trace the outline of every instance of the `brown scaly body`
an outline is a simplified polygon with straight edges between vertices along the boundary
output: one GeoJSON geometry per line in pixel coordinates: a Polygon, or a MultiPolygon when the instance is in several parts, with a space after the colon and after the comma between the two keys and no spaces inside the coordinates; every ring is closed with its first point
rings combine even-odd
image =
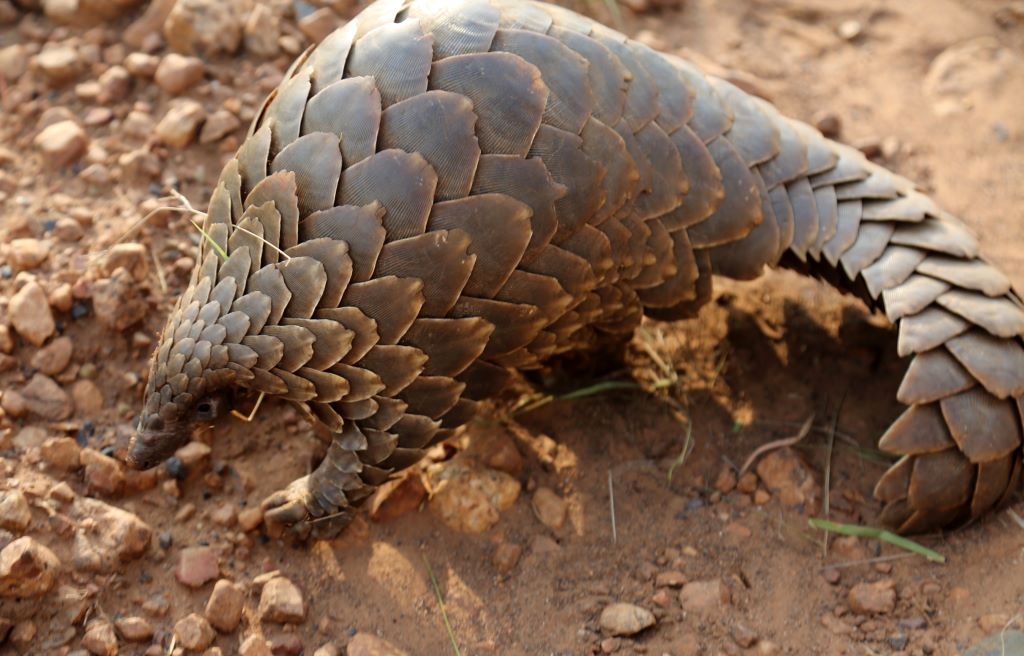
{"type": "Polygon", "coordinates": [[[554,355],[595,346],[608,336],[628,335],[645,315],[665,320],[693,317],[711,295],[712,274],[752,280],[767,266],[796,267],[857,295],[897,324],[899,355],[913,357],[898,396],[909,408],[881,439],[880,447],[902,456],[876,486],[886,522],[906,533],[941,527],[984,513],[1020,487],[1024,310],[1006,278],[978,255],[977,241],[960,221],[939,209],[908,182],[720,80],[559,7],[506,0],[380,0],[298,60],[255,120],[246,141],[224,169],[210,203],[205,229],[219,249],[204,241],[193,280],[172,314],[153,362],[140,429],[128,456],[134,466],[154,466],[187,439],[192,422],[215,416],[220,391],[240,386],[302,404],[334,434],[326,456],[316,471],[266,501],[268,519],[293,526],[298,534],[337,529],[377,486],[473,415],[479,401],[503,389],[512,370],[535,368],[554,355]]]}

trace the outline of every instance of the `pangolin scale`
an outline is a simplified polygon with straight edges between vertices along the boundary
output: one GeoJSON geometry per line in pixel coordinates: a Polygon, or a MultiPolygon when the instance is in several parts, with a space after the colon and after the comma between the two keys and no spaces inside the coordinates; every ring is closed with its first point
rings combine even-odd
{"type": "Polygon", "coordinates": [[[153,467],[187,440],[193,423],[215,416],[220,391],[240,387],[293,401],[331,431],[328,454],[314,471],[266,501],[267,518],[303,535],[340,529],[375,488],[473,416],[480,401],[502,390],[516,370],[532,369],[560,353],[590,349],[631,333],[644,316],[665,320],[691,318],[711,297],[712,275],[753,280],[767,267],[788,266],[815,275],[879,308],[898,329],[898,355],[912,358],[897,396],[908,408],[881,438],[879,447],[901,457],[875,486],[885,523],[905,533],[935,529],[973,518],[1003,502],[1020,487],[1024,309],[1007,278],[979,255],[977,240],[961,221],[940,209],[909,182],[721,80],[558,6],[508,0],[379,0],[297,60],[261,108],[236,156],[227,163],[212,195],[196,270],[171,314],[152,362],[139,428],[127,457],[134,467],[153,467]]]}

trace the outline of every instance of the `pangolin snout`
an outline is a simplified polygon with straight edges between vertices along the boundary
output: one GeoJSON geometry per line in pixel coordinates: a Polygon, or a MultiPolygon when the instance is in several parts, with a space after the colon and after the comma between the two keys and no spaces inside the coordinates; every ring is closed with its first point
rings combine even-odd
{"type": "Polygon", "coordinates": [[[178,449],[189,441],[191,432],[190,426],[180,425],[168,426],[164,419],[157,415],[145,417],[140,423],[136,433],[131,440],[125,461],[128,466],[134,469],[141,470],[149,469],[158,465],[167,459],[178,449]]]}

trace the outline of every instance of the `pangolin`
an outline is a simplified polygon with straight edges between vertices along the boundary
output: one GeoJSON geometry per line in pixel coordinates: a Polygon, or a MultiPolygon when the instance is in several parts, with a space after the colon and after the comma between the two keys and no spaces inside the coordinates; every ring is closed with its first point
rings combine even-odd
{"type": "Polygon", "coordinates": [[[939,208],[914,185],[720,79],[559,6],[515,0],[380,0],[299,57],[259,111],[241,147],[224,168],[210,199],[196,269],[167,322],[153,358],[139,424],[126,458],[132,467],[154,467],[188,440],[193,423],[217,416],[224,391],[239,387],[294,402],[332,434],[326,455],[314,471],[265,501],[266,517],[304,536],[329,525],[337,531],[374,489],[472,417],[480,402],[504,389],[515,371],[534,369],[556,355],[593,349],[631,333],[645,316],[663,320],[692,318],[711,297],[713,275],[753,280],[768,267],[790,267],[825,280],[879,310],[898,328],[898,355],[911,358],[897,397],[907,408],[880,439],[879,447],[900,457],[875,486],[884,523],[906,533],[935,529],[976,517],[1007,499],[1020,485],[1024,310],[1007,277],[979,255],[978,241],[960,220],[939,208]]]}

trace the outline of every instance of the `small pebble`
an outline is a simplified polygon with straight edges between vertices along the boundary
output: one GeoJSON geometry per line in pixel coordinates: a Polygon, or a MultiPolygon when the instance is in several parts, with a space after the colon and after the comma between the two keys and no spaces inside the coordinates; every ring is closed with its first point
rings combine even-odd
{"type": "Polygon", "coordinates": [[[115,620],[115,626],[117,630],[124,639],[131,642],[147,642],[154,636],[154,629],[151,623],[144,618],[136,616],[124,617],[115,620]]]}
{"type": "Polygon", "coordinates": [[[95,656],[116,656],[118,653],[118,640],[113,625],[109,622],[101,620],[92,623],[87,627],[82,639],[81,644],[89,653],[95,656]]]}
{"type": "Polygon", "coordinates": [[[245,591],[241,586],[227,579],[220,579],[215,584],[205,608],[205,616],[214,628],[223,633],[230,633],[237,628],[241,620],[245,599],[245,591]]]}
{"type": "Polygon", "coordinates": [[[57,169],[71,165],[82,157],[87,151],[89,144],[89,137],[82,127],[74,121],[68,120],[57,123],[46,128],[39,133],[33,142],[51,168],[57,169]]]}
{"type": "Polygon", "coordinates": [[[202,651],[209,647],[217,636],[207,619],[197,613],[192,613],[174,624],[174,633],[178,640],[178,644],[186,649],[194,651],[202,651]]]}
{"type": "Polygon", "coordinates": [[[864,29],[863,24],[859,21],[853,19],[844,21],[838,26],[837,33],[841,38],[847,41],[853,41],[862,34],[864,29]]]}
{"type": "Polygon", "coordinates": [[[188,587],[197,588],[218,577],[220,573],[219,564],[219,558],[214,548],[203,546],[198,547],[186,547],[180,552],[175,570],[175,575],[178,581],[188,587]]]}
{"type": "Polygon", "coordinates": [[[683,609],[689,612],[707,613],[723,609],[730,604],[731,596],[729,589],[720,579],[714,579],[687,583],[682,587],[679,597],[683,609]]]}
{"type": "Polygon", "coordinates": [[[667,587],[676,588],[684,586],[688,579],[683,572],[675,570],[671,570],[658,573],[655,580],[656,587],[667,587]]]}
{"type": "Polygon", "coordinates": [[[564,500],[548,487],[541,487],[536,490],[532,499],[531,506],[538,519],[549,528],[556,531],[562,528],[566,522],[567,508],[564,500]]]}
{"type": "Polygon", "coordinates": [[[25,285],[11,297],[8,309],[8,316],[15,331],[34,346],[41,346],[56,330],[56,324],[49,306],[47,296],[41,285],[34,280],[25,285]]]}
{"type": "Polygon", "coordinates": [[[263,587],[259,604],[258,616],[267,621],[283,623],[301,623],[305,618],[305,606],[301,592],[296,585],[286,578],[278,576],[267,582],[263,587]]]}
{"type": "Polygon", "coordinates": [[[842,121],[838,114],[831,112],[824,112],[817,115],[814,119],[814,125],[826,138],[833,139],[838,139],[842,131],[842,121]]]}
{"type": "Polygon", "coordinates": [[[406,652],[399,649],[382,638],[376,636],[368,633],[359,632],[355,634],[349,642],[346,651],[346,656],[407,656],[406,652]]]}
{"type": "Polygon", "coordinates": [[[259,527],[263,519],[263,511],[257,506],[252,508],[246,508],[240,511],[237,516],[238,525],[241,530],[245,532],[249,532],[254,530],[259,527]]]}
{"type": "Polygon", "coordinates": [[[268,643],[263,637],[255,635],[251,635],[242,642],[239,648],[239,656],[274,656],[268,643]]]}
{"type": "Polygon", "coordinates": [[[23,533],[28,527],[32,520],[31,510],[27,498],[21,490],[13,489],[0,493],[0,527],[16,533],[23,533]]]}
{"type": "Polygon", "coordinates": [[[875,583],[859,583],[853,586],[848,594],[848,602],[851,610],[859,614],[884,614],[891,613],[895,608],[896,599],[895,582],[891,579],[886,579],[875,583]]]}
{"type": "Polygon", "coordinates": [[[624,636],[633,635],[655,624],[655,619],[652,613],[646,609],[629,603],[614,603],[604,608],[600,616],[600,626],[603,631],[614,636],[624,636]]]}
{"type": "Polygon", "coordinates": [[[154,78],[157,84],[166,92],[173,95],[178,95],[192,88],[203,79],[205,68],[203,61],[195,57],[184,56],[173,52],[164,56],[160,61],[154,72],[154,78]]]}
{"type": "Polygon", "coordinates": [[[80,451],[80,461],[85,470],[85,478],[90,488],[103,494],[113,496],[119,494],[123,489],[125,478],[124,468],[121,462],[92,448],[85,448],[80,451]]]}
{"type": "Polygon", "coordinates": [[[523,551],[522,547],[516,544],[505,542],[501,542],[495,549],[492,559],[493,564],[498,571],[503,573],[507,573],[514,569],[523,551]]]}

